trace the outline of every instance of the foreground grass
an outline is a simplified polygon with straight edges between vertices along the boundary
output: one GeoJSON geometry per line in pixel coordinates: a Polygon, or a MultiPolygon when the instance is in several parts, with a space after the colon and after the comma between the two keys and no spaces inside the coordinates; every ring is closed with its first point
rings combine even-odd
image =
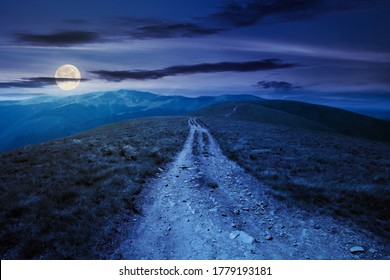
{"type": "Polygon", "coordinates": [[[0,228],[0,254],[2,259],[95,259],[100,257],[99,252],[109,250],[110,244],[121,228],[119,224],[126,222],[133,212],[137,212],[133,200],[140,191],[147,179],[154,176],[182,147],[188,132],[187,118],[148,118],[138,120],[132,120],[98,128],[75,136],[0,154],[0,228]]]}
{"type": "Polygon", "coordinates": [[[390,237],[390,145],[388,144],[337,135],[324,132],[314,132],[273,125],[242,121],[235,121],[224,118],[201,118],[202,122],[206,124],[217,139],[225,154],[271,188],[271,193],[280,200],[297,205],[307,210],[349,219],[382,236],[390,237]]]}

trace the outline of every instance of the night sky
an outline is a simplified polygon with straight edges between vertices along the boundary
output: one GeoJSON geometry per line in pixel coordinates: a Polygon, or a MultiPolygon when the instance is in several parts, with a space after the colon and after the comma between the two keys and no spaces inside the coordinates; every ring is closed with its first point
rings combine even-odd
{"type": "Polygon", "coordinates": [[[277,98],[299,100],[349,108],[390,109],[390,1],[360,0],[289,0],[258,0],[244,1],[198,0],[194,1],[164,0],[127,0],[105,1],[92,0],[42,1],[13,0],[1,3],[0,14],[0,99],[18,99],[42,94],[65,95],[126,88],[153,92],[158,94],[191,96],[248,93],[267,98],[277,98]],[[53,78],[56,70],[61,64],[74,64],[80,69],[83,80],[78,88],[70,92],[65,92],[57,87],[53,78]]]}

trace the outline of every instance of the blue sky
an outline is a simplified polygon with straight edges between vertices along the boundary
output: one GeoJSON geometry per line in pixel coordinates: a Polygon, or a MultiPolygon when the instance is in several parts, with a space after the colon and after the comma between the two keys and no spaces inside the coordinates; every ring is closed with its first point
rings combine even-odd
{"type": "Polygon", "coordinates": [[[390,109],[390,38],[388,34],[390,1],[336,0],[284,0],[262,1],[258,0],[228,1],[212,0],[182,1],[165,0],[67,1],[15,1],[4,2],[0,11],[0,99],[17,99],[39,94],[63,95],[124,88],[143,90],[166,95],[177,94],[191,96],[204,95],[249,93],[268,98],[279,98],[308,101],[342,107],[390,109]],[[57,68],[67,62],[80,68],[83,80],[78,88],[70,92],[64,92],[56,86],[53,77],[57,68]]]}

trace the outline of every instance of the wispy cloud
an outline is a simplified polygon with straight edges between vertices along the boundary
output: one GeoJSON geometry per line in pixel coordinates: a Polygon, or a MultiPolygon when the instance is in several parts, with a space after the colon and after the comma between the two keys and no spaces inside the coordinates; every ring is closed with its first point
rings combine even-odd
{"type": "Polygon", "coordinates": [[[15,34],[15,38],[16,42],[24,44],[28,44],[42,46],[68,46],[78,44],[92,43],[96,42],[101,41],[100,37],[97,33],[93,32],[85,31],[75,31],[68,30],[64,31],[60,31],[48,34],[21,33],[15,34]]]}
{"type": "Polygon", "coordinates": [[[228,44],[224,45],[224,40],[216,38],[208,39],[203,37],[192,45],[188,44],[191,47],[195,46],[201,48],[201,47],[206,48],[213,49],[216,44],[220,50],[245,51],[263,53],[271,53],[279,55],[290,55],[306,57],[314,57],[341,60],[350,60],[371,62],[390,63],[390,52],[368,51],[364,51],[360,50],[343,48],[337,49],[323,47],[318,45],[302,44],[279,41],[269,41],[254,39],[230,39],[228,44]]]}
{"type": "Polygon", "coordinates": [[[370,7],[374,5],[389,5],[388,1],[382,0],[349,0],[345,1],[337,0],[274,0],[270,1],[258,0],[252,0],[248,1],[231,1],[221,7],[219,11],[209,16],[208,19],[213,19],[222,24],[232,27],[242,27],[254,25],[261,22],[272,23],[277,22],[303,20],[310,19],[320,15],[336,11],[359,9],[370,7]]]}
{"type": "Polygon", "coordinates": [[[44,46],[68,46],[100,42],[111,42],[121,40],[135,39],[139,40],[169,38],[189,38],[215,34],[232,29],[264,23],[284,22],[311,19],[320,15],[336,11],[359,9],[380,5],[389,5],[389,1],[381,0],[350,0],[346,1],[332,0],[275,0],[271,1],[255,0],[231,1],[219,8],[217,12],[200,17],[194,17],[188,21],[174,21],[161,19],[120,17],[100,22],[87,22],[86,20],[72,19],[61,21],[79,28],[81,24],[84,30],[68,30],[56,31],[46,34],[37,34],[33,32],[21,33],[15,33],[14,38],[17,43],[44,46]]]}
{"type": "MultiPolygon", "coordinates": [[[[23,78],[19,80],[10,81],[6,82],[0,82],[0,88],[42,88],[48,86],[55,85],[57,81],[61,82],[62,80],[63,82],[70,81],[80,81],[80,79],[63,78],[45,77],[32,77],[30,78],[23,78]]],[[[81,79],[81,81],[87,81],[87,79],[81,79]]]]}
{"type": "Polygon", "coordinates": [[[165,39],[166,38],[188,38],[197,37],[219,33],[223,29],[216,27],[209,27],[201,25],[197,23],[187,22],[171,22],[154,20],[140,19],[132,22],[126,25],[120,25],[116,22],[109,22],[107,26],[100,26],[98,25],[92,28],[99,30],[95,32],[87,31],[62,30],[46,34],[37,34],[33,32],[15,33],[13,41],[19,44],[28,45],[50,47],[48,46],[63,47],[85,44],[107,42],[115,42],[127,40],[165,39]]]}
{"type": "Polygon", "coordinates": [[[259,81],[258,83],[253,86],[264,89],[270,89],[285,90],[289,90],[298,89],[302,87],[291,83],[284,81],[259,81]]]}
{"type": "Polygon", "coordinates": [[[230,72],[249,72],[267,70],[289,68],[297,66],[295,63],[284,63],[277,59],[266,59],[262,60],[241,62],[230,62],[208,63],[189,65],[183,65],[173,66],[161,69],[153,70],[142,70],[120,71],[108,71],[106,70],[90,71],[90,73],[95,74],[100,78],[105,80],[118,82],[126,79],[141,80],[159,79],[168,76],[185,75],[203,73],[230,72]]]}
{"type": "Polygon", "coordinates": [[[142,39],[157,38],[167,38],[190,37],[195,37],[214,34],[223,31],[220,28],[206,27],[193,23],[163,23],[161,24],[147,25],[139,27],[133,30],[129,31],[130,38],[142,39]]]}

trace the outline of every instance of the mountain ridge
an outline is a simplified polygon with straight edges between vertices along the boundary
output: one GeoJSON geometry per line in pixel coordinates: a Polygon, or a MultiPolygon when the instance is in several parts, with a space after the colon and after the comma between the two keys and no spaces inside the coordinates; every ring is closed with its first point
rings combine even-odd
{"type": "Polygon", "coordinates": [[[80,95],[61,97],[38,97],[26,100],[0,103],[0,150],[7,150],[52,139],[71,135],[87,129],[114,122],[133,118],[153,116],[179,116],[198,109],[229,100],[260,100],[260,98],[252,95],[236,95],[204,96],[193,98],[181,96],[166,96],[132,90],[122,90],[115,91],[96,92],[80,95]]]}
{"type": "Polygon", "coordinates": [[[288,126],[295,128],[330,132],[369,139],[390,142],[390,122],[373,118],[345,110],[327,106],[296,101],[282,100],[270,100],[247,94],[239,95],[203,96],[198,97],[172,96],[167,96],[146,92],[122,89],[117,91],[106,91],[62,97],[54,96],[37,97],[26,100],[7,102],[0,102],[0,150],[8,150],[57,138],[64,137],[103,125],[129,119],[156,116],[179,116],[189,114],[193,114],[229,117],[252,121],[288,126]],[[235,111],[237,105],[239,110],[235,111]]]}
{"type": "Polygon", "coordinates": [[[302,129],[337,133],[349,136],[357,137],[385,142],[390,142],[390,122],[385,120],[378,119],[346,110],[333,107],[302,102],[298,101],[280,100],[268,100],[264,99],[257,101],[229,102],[213,105],[192,113],[191,115],[220,117],[278,125],[282,125],[302,129]]]}

